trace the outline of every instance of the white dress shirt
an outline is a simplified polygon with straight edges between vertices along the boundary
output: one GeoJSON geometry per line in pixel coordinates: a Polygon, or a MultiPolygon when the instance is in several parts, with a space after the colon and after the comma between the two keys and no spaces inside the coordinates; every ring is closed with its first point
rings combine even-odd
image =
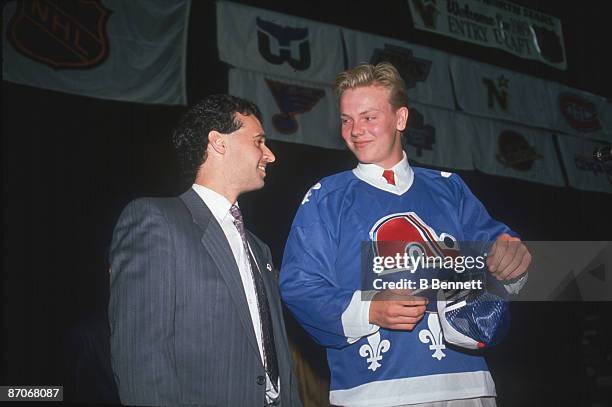
{"type": "MultiPolygon", "coordinates": [[[[222,229],[227,239],[238,267],[250,314],[257,342],[262,363],[264,363],[261,322],[253,279],[251,275],[251,266],[239,232],[234,223],[234,218],[229,211],[233,204],[227,200],[224,196],[208,188],[198,184],[193,184],[192,188],[205,203],[222,229]]],[[[268,375],[266,373],[266,396],[268,403],[278,397],[280,388],[278,385],[276,391],[268,375]]],[[[254,270],[254,272],[259,272],[259,270],[254,270]]]]}

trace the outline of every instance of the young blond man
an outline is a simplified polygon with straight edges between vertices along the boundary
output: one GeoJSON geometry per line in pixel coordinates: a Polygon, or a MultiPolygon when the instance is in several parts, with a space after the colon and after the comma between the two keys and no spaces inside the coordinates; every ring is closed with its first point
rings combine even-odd
{"type": "Polygon", "coordinates": [[[324,178],[308,192],[297,213],[286,246],[281,274],[281,291],[283,299],[298,320],[317,342],[326,347],[331,376],[330,402],[335,405],[352,406],[390,406],[413,405],[440,406],[495,406],[495,386],[482,355],[444,345],[438,315],[434,312],[426,312],[426,299],[387,291],[368,291],[363,289],[361,277],[361,249],[363,241],[375,241],[380,230],[391,230],[400,236],[417,236],[421,246],[436,247],[443,253],[456,249],[459,241],[491,241],[487,261],[488,271],[511,291],[522,287],[531,258],[525,247],[507,226],[491,218],[483,206],[456,174],[411,167],[403,151],[401,138],[409,116],[408,101],[404,83],[396,69],[386,62],[374,66],[365,64],[338,74],[335,86],[340,106],[342,137],[359,162],[355,169],[324,178]]]}

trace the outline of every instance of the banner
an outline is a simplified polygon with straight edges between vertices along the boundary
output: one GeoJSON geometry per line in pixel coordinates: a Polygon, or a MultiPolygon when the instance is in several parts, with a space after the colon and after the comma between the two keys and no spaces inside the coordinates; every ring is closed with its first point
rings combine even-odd
{"type": "Polygon", "coordinates": [[[318,23],[313,21],[224,1],[218,1],[217,6],[217,39],[220,59],[236,67],[289,78],[329,84],[333,83],[336,74],[344,70],[342,45],[339,27],[318,23]]]}
{"type": "Polygon", "coordinates": [[[144,103],[169,104],[186,104],[185,77],[185,50],[190,0],[109,0],[99,1],[24,0],[8,3],[3,12],[3,79],[15,83],[69,93],[99,98],[144,103]]]}
{"type": "Polygon", "coordinates": [[[559,134],[557,138],[569,184],[576,189],[612,193],[612,161],[604,162],[596,161],[593,157],[593,152],[598,148],[607,145],[611,143],[601,143],[588,140],[582,138],[559,134]]]}
{"type": "Polygon", "coordinates": [[[470,170],[474,169],[472,162],[472,140],[473,130],[470,126],[469,117],[452,111],[428,106],[411,102],[407,129],[404,133],[403,144],[408,158],[411,163],[415,162],[423,165],[455,169],[470,170]]]}
{"type": "Polygon", "coordinates": [[[554,145],[552,133],[542,130],[497,121],[478,118],[472,118],[474,132],[472,153],[475,167],[484,173],[521,179],[528,181],[557,186],[565,185],[559,161],[554,145]]]}
{"type": "Polygon", "coordinates": [[[347,29],[343,29],[342,33],[346,47],[348,66],[353,67],[361,63],[369,63],[376,64],[383,61],[390,62],[397,68],[405,82],[410,100],[431,105],[443,107],[449,109],[454,109],[453,89],[449,74],[449,55],[450,54],[392,39],[347,29]]]}
{"type": "Polygon", "coordinates": [[[525,59],[536,60],[559,69],[566,70],[566,57],[561,22],[558,18],[503,0],[407,0],[415,28],[453,38],[462,41],[502,50],[525,59]]]}
{"type": "Polygon", "coordinates": [[[263,117],[263,126],[268,138],[287,142],[298,143],[333,149],[344,149],[344,142],[341,137],[339,115],[335,97],[331,87],[283,78],[235,68],[230,70],[229,77],[229,93],[255,102],[261,110],[263,117]]]}
{"type": "Polygon", "coordinates": [[[547,82],[537,78],[459,57],[451,57],[450,64],[457,104],[461,110],[473,115],[501,119],[536,127],[552,128],[554,103],[550,99],[550,93],[547,82]]]}
{"type": "Polygon", "coordinates": [[[612,104],[602,97],[587,92],[572,88],[553,82],[549,82],[548,85],[550,95],[549,98],[554,105],[552,127],[566,134],[584,135],[590,138],[612,141],[612,104]]]}

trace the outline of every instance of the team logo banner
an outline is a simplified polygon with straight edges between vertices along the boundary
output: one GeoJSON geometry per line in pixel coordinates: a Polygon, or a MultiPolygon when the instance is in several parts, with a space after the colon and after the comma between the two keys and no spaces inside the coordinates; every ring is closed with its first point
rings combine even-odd
{"type": "Polygon", "coordinates": [[[593,152],[597,149],[611,143],[601,143],[578,137],[573,137],[559,134],[557,138],[569,184],[575,188],[585,190],[612,193],[612,162],[599,161],[594,159],[593,152]]]}
{"type": "Polygon", "coordinates": [[[376,64],[383,61],[390,62],[397,68],[405,82],[410,99],[422,103],[443,107],[449,109],[454,109],[454,104],[449,72],[449,58],[448,54],[396,40],[351,30],[343,29],[342,32],[346,46],[348,65],[353,67],[361,63],[369,63],[376,64]]]}
{"type": "Polygon", "coordinates": [[[257,104],[262,112],[264,129],[268,138],[287,142],[298,143],[333,149],[344,149],[344,143],[340,135],[339,115],[334,94],[331,87],[288,79],[235,68],[230,70],[229,77],[229,93],[238,96],[251,100],[257,104]]]}
{"type": "Polygon", "coordinates": [[[460,109],[474,115],[507,120],[536,127],[551,128],[554,106],[551,101],[547,82],[536,78],[458,57],[452,57],[450,63],[456,99],[460,109]]]}
{"type": "Polygon", "coordinates": [[[471,118],[474,130],[474,142],[472,151],[475,168],[489,174],[509,177],[556,186],[564,186],[564,180],[551,133],[541,130],[497,121],[477,118],[471,118]]]}
{"type": "Polygon", "coordinates": [[[344,70],[340,28],[304,19],[228,2],[220,1],[217,5],[217,39],[220,59],[236,67],[296,79],[322,83],[332,83],[337,73],[344,70]]]}
{"type": "Polygon", "coordinates": [[[561,22],[558,18],[503,0],[407,0],[415,28],[439,34],[470,43],[499,49],[525,59],[535,60],[560,69],[566,69],[566,57],[561,22]]]}
{"type": "Polygon", "coordinates": [[[474,168],[472,162],[471,149],[472,141],[472,131],[470,131],[470,123],[467,117],[449,110],[432,107],[417,103],[411,102],[407,129],[404,133],[403,141],[404,149],[410,161],[424,165],[446,168],[470,170],[474,168]]]}
{"type": "Polygon", "coordinates": [[[3,12],[3,73],[3,79],[11,82],[63,92],[99,98],[145,103],[174,104],[186,104],[185,77],[185,52],[187,23],[190,4],[190,0],[136,0],[132,1],[106,0],[75,0],[71,1],[49,0],[24,0],[8,3],[3,12]]]}
{"type": "Polygon", "coordinates": [[[555,83],[551,82],[548,85],[550,93],[550,100],[554,105],[553,114],[553,128],[557,129],[568,134],[579,134],[594,138],[612,141],[612,122],[612,105],[605,98],[589,93],[555,83]]]}

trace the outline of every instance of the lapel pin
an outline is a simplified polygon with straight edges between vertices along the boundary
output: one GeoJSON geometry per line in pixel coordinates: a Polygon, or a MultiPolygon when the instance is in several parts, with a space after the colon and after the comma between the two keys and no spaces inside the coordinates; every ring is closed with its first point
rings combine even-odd
{"type": "Polygon", "coordinates": [[[272,267],[268,262],[266,266],[266,267],[268,271],[272,271],[272,267]]]}

